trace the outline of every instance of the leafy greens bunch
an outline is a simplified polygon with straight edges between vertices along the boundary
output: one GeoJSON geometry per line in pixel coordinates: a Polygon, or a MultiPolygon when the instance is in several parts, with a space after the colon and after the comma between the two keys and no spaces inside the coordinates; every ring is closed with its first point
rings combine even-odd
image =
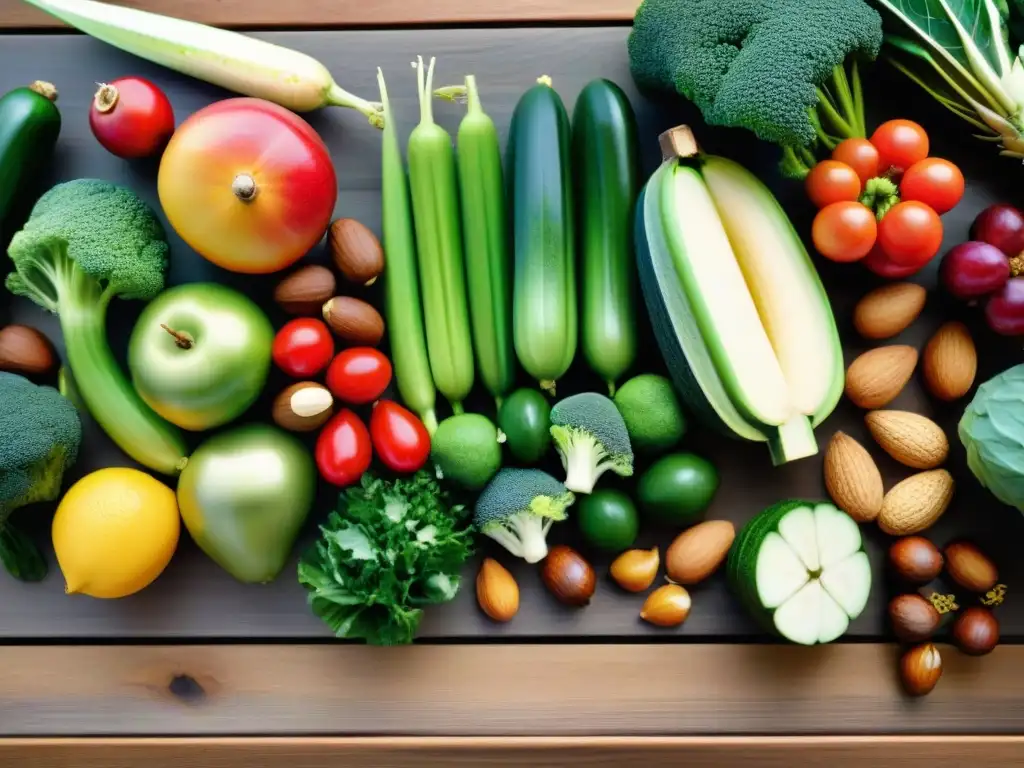
{"type": "Polygon", "coordinates": [[[452,505],[436,479],[423,470],[411,477],[387,480],[365,473],[360,485],[341,494],[337,510],[331,513],[313,549],[299,562],[298,579],[307,588],[310,607],[341,638],[360,638],[373,645],[398,645],[412,642],[420,623],[424,606],[446,602],[455,597],[460,585],[460,569],[472,553],[472,532],[467,523],[468,512],[460,505],[452,505]]]}
{"type": "Polygon", "coordinates": [[[783,146],[782,173],[801,179],[817,161],[816,152],[831,151],[842,139],[867,136],[858,60],[875,60],[883,41],[881,16],[863,0],[644,0],[637,12],[628,44],[631,72],[640,88],[676,91],[699,107],[707,124],[750,129],[761,139],[783,146]]]}
{"type": "MultiPolygon", "coordinates": [[[[1024,159],[1024,67],[1009,41],[1010,10],[1006,0],[875,0],[876,5],[887,13],[886,56],[897,68],[922,87],[940,103],[978,130],[981,138],[998,144],[1002,155],[1024,159]]],[[[1024,11],[1024,2],[1014,0],[1015,13],[1024,11]]]]}

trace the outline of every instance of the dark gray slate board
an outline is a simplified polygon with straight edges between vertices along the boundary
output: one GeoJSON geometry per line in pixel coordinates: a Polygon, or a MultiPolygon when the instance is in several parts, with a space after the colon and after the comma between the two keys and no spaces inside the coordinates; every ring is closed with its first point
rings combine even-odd
{"type": "MultiPolygon", "coordinates": [[[[410,61],[418,54],[439,56],[438,82],[456,82],[468,71],[478,75],[485,105],[504,135],[517,97],[542,74],[550,75],[570,110],[581,87],[593,77],[608,77],[624,87],[638,110],[646,172],[657,162],[657,133],[683,121],[696,125],[706,150],[738,158],[770,181],[803,233],[808,231],[810,209],[799,186],[775,178],[776,149],[758,143],[746,131],[703,130],[693,109],[673,100],[658,106],[637,94],[627,70],[624,28],[312,33],[267,33],[261,37],[307,52],[326,64],[345,88],[376,99],[375,67],[383,66],[404,136],[418,117],[410,61]]],[[[184,537],[174,561],[156,583],[138,595],[115,602],[65,596],[57,567],[41,585],[24,585],[0,574],[0,639],[17,640],[117,638],[330,638],[330,633],[308,612],[291,564],[273,585],[248,586],[235,583],[184,537]]],[[[195,110],[229,94],[136,59],[93,40],[73,35],[0,37],[0,92],[41,77],[57,84],[65,123],[53,169],[40,185],[89,175],[129,184],[156,206],[155,162],[130,164],[105,153],[88,131],[87,107],[97,82],[132,73],[152,78],[169,93],[179,123],[195,110]]],[[[514,568],[523,592],[518,618],[498,628],[478,612],[471,587],[475,568],[466,570],[467,586],[453,603],[428,610],[420,636],[431,639],[536,638],[574,637],[744,641],[768,639],[738,609],[719,576],[693,590],[694,608],[688,622],[679,630],[656,630],[636,618],[642,599],[619,592],[606,577],[608,558],[594,557],[601,579],[593,603],[584,610],[563,609],[544,591],[537,573],[484,540],[483,548],[514,568]]],[[[1006,639],[1024,635],[1024,611],[1015,598],[1023,567],[1015,552],[1024,532],[1022,515],[991,500],[963,467],[963,451],[954,435],[960,407],[936,408],[915,379],[893,406],[936,415],[951,432],[954,448],[951,466],[960,484],[953,508],[931,534],[940,544],[955,536],[974,536],[996,556],[1011,591],[1009,604],[999,610],[1006,639]]],[[[1021,169],[968,136],[967,129],[944,114],[913,87],[888,71],[889,93],[869,87],[868,96],[878,117],[909,116],[925,120],[932,129],[934,151],[962,163],[972,185],[967,199],[945,219],[948,246],[965,237],[971,219],[984,205],[1009,196],[1019,182],[1021,169]]],[[[684,446],[711,458],[721,469],[724,484],[708,516],[742,523],[770,503],[786,497],[823,497],[820,456],[773,470],[763,446],[732,442],[693,428],[684,446]]],[[[334,109],[307,116],[334,153],[340,188],[337,211],[379,229],[379,137],[356,113],[334,109]]],[[[246,279],[222,271],[202,260],[172,234],[171,283],[212,280],[238,285],[266,303],[275,278],[246,279]]],[[[848,325],[851,306],[873,283],[859,267],[821,266],[847,346],[848,361],[865,348],[848,325]]],[[[882,567],[886,537],[872,527],[865,530],[877,575],[871,603],[848,637],[866,640],[884,637],[884,610],[889,594],[882,567]]],[[[90,424],[86,449],[75,476],[103,466],[132,464],[90,424]]],[[[57,321],[25,301],[0,299],[0,320],[35,324],[57,339],[57,321]]],[[[837,428],[869,442],[858,411],[844,403],[818,432],[822,447],[837,428]]],[[[949,311],[934,295],[924,316],[898,340],[920,347],[949,311]]],[[[1017,345],[982,345],[982,378],[1020,360],[1017,345]]],[[[111,312],[110,327],[116,349],[122,349],[140,307],[124,303],[111,312]]],[[[333,492],[325,491],[299,552],[333,503],[333,492]]],[[[668,546],[673,530],[644,530],[639,544],[668,546]]],[[[453,131],[461,114],[458,106],[438,104],[439,120],[453,131]]],[[[876,450],[889,484],[906,474],[876,450]]],[[[572,523],[554,528],[552,541],[574,540],[572,523]]],[[[658,367],[655,347],[647,346],[641,368],[658,367]]],[[[42,509],[36,533],[45,540],[48,514],[42,509]]],[[[581,369],[576,379],[581,387],[596,386],[581,369]]],[[[276,377],[267,389],[270,396],[284,383],[276,377]]],[[[267,418],[266,402],[249,416],[267,418]]]]}

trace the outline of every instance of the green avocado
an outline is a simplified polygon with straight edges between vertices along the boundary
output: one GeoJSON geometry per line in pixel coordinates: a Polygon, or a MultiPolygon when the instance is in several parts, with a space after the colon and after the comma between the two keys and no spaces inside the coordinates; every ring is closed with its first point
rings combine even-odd
{"type": "Polygon", "coordinates": [[[710,504],[719,486],[719,475],[717,469],[708,460],[691,453],[675,453],[663,457],[648,468],[640,478],[637,488],[637,496],[641,509],[645,515],[658,521],[680,525],[689,525],[699,521],[710,504]]]}

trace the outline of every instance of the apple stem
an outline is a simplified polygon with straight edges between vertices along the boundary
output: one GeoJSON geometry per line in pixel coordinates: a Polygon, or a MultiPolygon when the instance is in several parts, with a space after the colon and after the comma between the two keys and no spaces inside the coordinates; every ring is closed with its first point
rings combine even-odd
{"type": "Polygon", "coordinates": [[[257,195],[258,189],[255,179],[250,175],[246,173],[240,173],[234,179],[232,185],[232,190],[238,199],[247,203],[253,201],[257,195]]]}
{"type": "Polygon", "coordinates": [[[188,334],[174,330],[165,324],[161,324],[161,328],[168,332],[175,340],[177,346],[182,349],[190,349],[193,345],[194,341],[188,334]]]}

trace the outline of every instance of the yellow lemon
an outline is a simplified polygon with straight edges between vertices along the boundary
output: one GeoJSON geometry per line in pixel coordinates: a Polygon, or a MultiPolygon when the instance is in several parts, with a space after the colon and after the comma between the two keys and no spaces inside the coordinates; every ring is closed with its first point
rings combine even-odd
{"type": "Polygon", "coordinates": [[[142,471],[128,468],[109,468],[96,471],[82,478],[69,489],[60,503],[53,519],[52,538],[58,563],[66,582],[66,592],[83,594],[98,598],[118,598],[137,592],[155,580],[168,564],[176,548],[180,531],[180,520],[175,494],[170,488],[142,471]]]}

